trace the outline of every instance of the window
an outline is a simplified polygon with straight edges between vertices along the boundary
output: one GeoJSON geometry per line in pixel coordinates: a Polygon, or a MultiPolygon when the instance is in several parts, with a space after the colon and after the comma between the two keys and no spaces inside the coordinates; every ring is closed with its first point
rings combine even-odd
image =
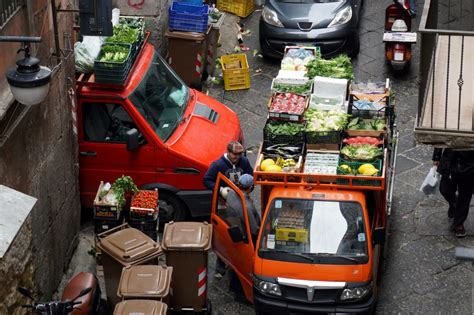
{"type": "Polygon", "coordinates": [[[87,141],[101,142],[124,143],[126,142],[126,132],[133,128],[137,128],[134,122],[122,106],[118,104],[108,103],[84,103],[83,108],[84,134],[84,140],[87,141]]]}
{"type": "Polygon", "coordinates": [[[20,1],[18,0],[0,0],[0,8],[1,12],[0,17],[0,28],[1,30],[10,19],[20,8],[20,1]]]}

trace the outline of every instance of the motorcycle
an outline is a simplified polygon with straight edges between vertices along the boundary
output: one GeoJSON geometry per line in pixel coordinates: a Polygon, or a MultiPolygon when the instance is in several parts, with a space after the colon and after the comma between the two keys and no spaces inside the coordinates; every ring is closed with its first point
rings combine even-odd
{"type": "Polygon", "coordinates": [[[32,293],[29,289],[23,287],[19,287],[18,290],[21,294],[33,300],[33,303],[28,305],[23,305],[23,307],[31,309],[33,314],[46,315],[86,315],[107,314],[106,300],[101,299],[101,292],[97,277],[91,273],[81,272],[72,278],[65,287],[62,296],[61,301],[53,301],[36,303],[32,293]]]}
{"type": "Polygon", "coordinates": [[[392,68],[397,71],[401,71],[408,67],[412,58],[411,45],[416,43],[417,36],[416,32],[411,32],[411,23],[410,6],[408,0],[394,0],[394,3],[389,5],[386,9],[385,16],[385,23],[383,39],[385,46],[385,55],[387,63],[391,64],[392,68]]]}

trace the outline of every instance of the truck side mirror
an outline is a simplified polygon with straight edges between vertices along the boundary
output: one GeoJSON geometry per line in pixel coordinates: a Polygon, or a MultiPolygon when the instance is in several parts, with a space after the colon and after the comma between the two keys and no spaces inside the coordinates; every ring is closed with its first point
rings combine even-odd
{"type": "Polygon", "coordinates": [[[132,151],[136,150],[139,146],[139,133],[137,129],[133,128],[126,132],[126,143],[127,149],[128,151],[132,151]]]}
{"type": "Polygon", "coordinates": [[[385,242],[385,228],[383,227],[376,227],[373,232],[372,238],[372,242],[375,244],[384,244],[385,242]]]}
{"type": "Polygon", "coordinates": [[[240,229],[237,225],[233,225],[229,227],[228,230],[229,235],[234,243],[236,243],[240,242],[244,240],[244,238],[240,229]]]}

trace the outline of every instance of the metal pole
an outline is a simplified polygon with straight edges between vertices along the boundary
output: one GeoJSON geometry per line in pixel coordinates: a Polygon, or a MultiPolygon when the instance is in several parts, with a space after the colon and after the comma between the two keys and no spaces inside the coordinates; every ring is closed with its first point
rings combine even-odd
{"type": "Polygon", "coordinates": [[[53,23],[53,27],[55,43],[55,51],[54,55],[56,56],[58,65],[61,61],[61,54],[59,42],[58,28],[57,21],[57,13],[56,9],[55,0],[51,0],[52,15],[53,23]]]}
{"type": "Polygon", "coordinates": [[[21,36],[0,36],[0,42],[23,42],[23,43],[27,42],[29,43],[34,42],[36,43],[41,42],[42,38],[40,37],[21,36]]]}

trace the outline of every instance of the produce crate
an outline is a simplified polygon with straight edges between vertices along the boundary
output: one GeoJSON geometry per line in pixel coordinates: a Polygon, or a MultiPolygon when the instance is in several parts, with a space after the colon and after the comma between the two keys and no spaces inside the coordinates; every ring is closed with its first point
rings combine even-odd
{"type": "Polygon", "coordinates": [[[128,221],[129,226],[139,230],[148,236],[153,240],[158,242],[158,231],[159,227],[158,220],[154,221],[150,221],[138,220],[130,218],[128,221]]]}
{"type": "Polygon", "coordinates": [[[105,232],[122,224],[123,224],[123,218],[121,215],[118,219],[114,220],[108,220],[94,219],[94,230],[95,234],[99,234],[105,232]]]}
{"type": "Polygon", "coordinates": [[[275,93],[284,93],[288,92],[293,93],[304,95],[309,95],[313,88],[313,80],[304,79],[278,78],[273,78],[271,86],[271,91],[275,93]],[[298,93],[292,91],[294,88],[299,89],[298,93]],[[284,86],[283,90],[279,85],[280,86],[284,86]]]}
{"type": "Polygon", "coordinates": [[[338,144],[341,142],[342,138],[342,132],[340,131],[305,131],[305,135],[306,143],[311,144],[325,143],[326,144],[338,144]]]}
{"type": "Polygon", "coordinates": [[[269,181],[282,182],[286,181],[291,182],[299,182],[302,180],[301,171],[303,159],[304,151],[304,143],[290,145],[295,146],[301,147],[301,153],[296,155],[294,159],[296,164],[293,168],[294,171],[290,172],[276,172],[264,171],[260,169],[260,165],[264,159],[269,158],[276,159],[275,155],[265,152],[266,148],[274,144],[264,141],[260,148],[256,163],[256,168],[254,171],[254,176],[256,179],[256,181],[269,181]]]}
{"type": "Polygon", "coordinates": [[[327,77],[314,76],[313,92],[311,96],[310,107],[322,110],[342,109],[347,97],[348,81],[347,79],[325,78],[327,77]]]}
{"type": "Polygon", "coordinates": [[[255,3],[254,0],[217,0],[217,9],[221,11],[225,11],[231,13],[232,13],[240,17],[244,18],[248,16],[253,12],[255,7],[255,3]]]}
{"type": "Polygon", "coordinates": [[[275,93],[270,97],[268,105],[269,115],[270,119],[279,120],[299,122],[302,122],[304,117],[304,111],[307,109],[309,100],[307,96],[291,93],[275,93]],[[279,111],[275,108],[274,103],[277,97],[285,97],[302,98],[303,106],[297,111],[289,112],[279,111]]]}
{"type": "Polygon", "coordinates": [[[289,143],[287,144],[301,143],[305,143],[305,138],[304,127],[302,127],[301,130],[292,135],[288,134],[274,134],[270,133],[268,126],[270,125],[293,124],[301,126],[302,125],[304,126],[304,123],[289,122],[285,122],[281,121],[281,122],[268,119],[263,129],[263,139],[272,143],[276,144],[289,143]]]}
{"type": "Polygon", "coordinates": [[[286,46],[284,50],[284,55],[281,64],[281,69],[289,71],[302,71],[307,72],[306,65],[312,58],[313,60],[316,56],[316,47],[296,46],[286,46]]]}
{"type": "Polygon", "coordinates": [[[113,221],[118,220],[121,216],[122,209],[117,200],[112,203],[108,202],[100,197],[101,193],[104,189],[104,183],[105,182],[101,181],[94,200],[93,205],[94,215],[94,219],[107,221],[108,220],[113,221]]]}
{"type": "Polygon", "coordinates": [[[131,53],[131,44],[125,43],[104,43],[101,48],[101,50],[98,56],[94,62],[94,73],[101,70],[106,71],[110,71],[115,74],[123,73],[126,71],[128,72],[131,61],[130,55],[131,53]],[[128,52],[128,56],[124,60],[120,62],[112,61],[100,61],[100,60],[104,53],[103,49],[107,47],[125,47],[128,52]]]}
{"type": "Polygon", "coordinates": [[[309,103],[309,108],[312,108],[320,110],[343,110],[344,100],[345,99],[341,96],[320,96],[315,94],[311,94],[310,96],[309,103]]]}
{"type": "MultiPolygon", "coordinates": [[[[351,171],[356,171],[361,165],[366,164],[371,164],[380,171],[375,175],[374,174],[374,179],[354,179],[352,182],[353,185],[362,186],[375,186],[377,187],[382,185],[380,177],[382,174],[382,159],[378,159],[372,162],[366,162],[350,161],[340,158],[339,161],[339,166],[344,164],[349,166],[353,170],[351,171]]],[[[350,180],[338,176],[336,183],[346,185],[350,184],[350,180]]],[[[344,173],[338,168],[337,175],[350,175],[344,173]]],[[[354,174],[350,176],[360,176],[354,174]]],[[[365,175],[360,175],[361,177],[365,175]]]]}
{"type": "Polygon", "coordinates": [[[185,3],[177,2],[173,2],[169,10],[169,30],[175,30],[193,32],[206,33],[208,25],[208,21],[209,7],[207,4],[200,5],[196,5],[185,3]]]}
{"type": "Polygon", "coordinates": [[[157,221],[159,212],[158,201],[159,196],[158,193],[158,188],[153,191],[141,190],[136,193],[132,198],[130,209],[130,218],[134,220],[149,221],[157,221]],[[139,207],[136,203],[142,202],[138,199],[143,198],[148,199],[152,197],[145,195],[150,195],[151,193],[156,200],[156,203],[147,208],[139,207]]]}
{"type": "MultiPolygon", "coordinates": [[[[308,150],[305,157],[304,168],[303,173],[308,174],[336,175],[339,161],[339,151],[319,150],[308,150]]],[[[336,177],[323,177],[319,181],[328,183],[336,181],[336,177]]],[[[306,182],[314,182],[313,177],[309,176],[305,178],[306,182]]]]}
{"type": "Polygon", "coordinates": [[[224,83],[224,90],[237,90],[246,89],[250,88],[250,77],[249,66],[247,60],[247,56],[244,54],[235,54],[231,55],[225,55],[221,56],[220,60],[222,68],[224,83]]]}
{"type": "Polygon", "coordinates": [[[276,231],[276,235],[275,237],[276,241],[293,241],[299,243],[307,243],[308,241],[308,230],[306,229],[286,228],[282,228],[278,227],[274,230],[276,231]]]}

